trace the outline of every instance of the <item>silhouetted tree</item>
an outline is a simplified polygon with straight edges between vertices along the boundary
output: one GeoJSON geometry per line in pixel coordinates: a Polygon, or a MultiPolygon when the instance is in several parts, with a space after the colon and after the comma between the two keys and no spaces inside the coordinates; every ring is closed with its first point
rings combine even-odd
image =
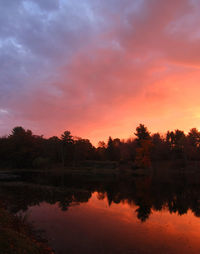
{"type": "Polygon", "coordinates": [[[150,138],[150,133],[147,128],[144,124],[140,124],[136,129],[136,132],[134,133],[137,138],[138,141],[145,140],[151,139],[150,138]]]}
{"type": "Polygon", "coordinates": [[[61,144],[62,146],[61,141],[57,136],[53,136],[46,140],[45,144],[47,145],[45,145],[46,155],[47,157],[51,158],[51,160],[55,163],[61,162],[62,161],[62,157],[61,150],[62,149],[61,144]]]}
{"type": "Polygon", "coordinates": [[[192,128],[188,134],[187,138],[188,138],[189,143],[196,148],[198,148],[200,145],[200,133],[196,128],[192,128]]]}
{"type": "Polygon", "coordinates": [[[9,151],[11,166],[14,167],[18,168],[25,167],[31,167],[33,161],[41,152],[38,148],[38,143],[41,141],[42,137],[37,136],[33,136],[31,131],[29,130],[26,131],[24,128],[20,127],[16,127],[12,130],[12,134],[8,137],[8,142],[10,145],[10,153],[9,151]]]}
{"type": "Polygon", "coordinates": [[[73,136],[72,136],[70,131],[66,131],[61,135],[62,149],[62,158],[63,164],[65,167],[67,162],[68,163],[72,161],[73,159],[73,145],[74,143],[73,136]]]}
{"type": "Polygon", "coordinates": [[[109,137],[107,145],[107,158],[110,160],[114,160],[114,146],[113,139],[110,137],[109,137]]]}
{"type": "Polygon", "coordinates": [[[88,139],[77,138],[74,142],[74,158],[75,162],[77,161],[81,161],[86,160],[93,159],[94,155],[94,148],[88,139]]]}
{"type": "Polygon", "coordinates": [[[106,160],[106,145],[104,141],[99,141],[98,146],[96,150],[97,158],[99,160],[106,160]]]}
{"type": "Polygon", "coordinates": [[[164,137],[163,139],[159,133],[154,133],[156,134],[152,134],[151,139],[152,142],[151,157],[152,160],[162,160],[169,159],[169,151],[168,146],[164,139],[164,137]]]}
{"type": "Polygon", "coordinates": [[[150,138],[150,133],[147,128],[142,124],[141,124],[136,128],[136,132],[135,134],[137,137],[137,142],[138,146],[136,149],[136,159],[135,161],[137,166],[139,167],[143,167],[148,168],[151,166],[150,151],[152,147],[151,136],[150,138]]]}

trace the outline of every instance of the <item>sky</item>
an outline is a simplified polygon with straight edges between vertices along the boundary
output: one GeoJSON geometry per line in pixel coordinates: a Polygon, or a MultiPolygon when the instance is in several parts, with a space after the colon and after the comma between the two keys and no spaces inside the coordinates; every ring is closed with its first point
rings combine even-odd
{"type": "Polygon", "coordinates": [[[88,138],[95,144],[100,140],[107,140],[109,136],[123,138],[128,138],[134,135],[134,130],[140,123],[144,123],[152,133],[157,131],[164,133],[168,130],[173,130],[178,128],[187,132],[193,127],[200,128],[200,10],[200,0],[58,0],[0,0],[0,135],[8,135],[14,126],[22,126],[39,135],[43,134],[45,137],[58,136],[66,130],[70,130],[72,135],[88,138]]]}

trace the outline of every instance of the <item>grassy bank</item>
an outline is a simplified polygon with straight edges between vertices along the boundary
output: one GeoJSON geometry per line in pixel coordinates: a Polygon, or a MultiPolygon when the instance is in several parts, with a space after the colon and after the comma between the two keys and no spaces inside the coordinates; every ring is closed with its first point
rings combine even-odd
{"type": "Polygon", "coordinates": [[[43,243],[37,239],[36,238],[30,226],[23,222],[20,218],[9,213],[5,208],[1,207],[0,208],[0,253],[3,254],[51,254],[54,252],[43,243]]]}

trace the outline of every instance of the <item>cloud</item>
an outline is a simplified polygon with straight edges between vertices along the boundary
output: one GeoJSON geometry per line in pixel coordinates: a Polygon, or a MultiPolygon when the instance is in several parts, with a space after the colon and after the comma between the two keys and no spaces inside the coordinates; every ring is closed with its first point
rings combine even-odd
{"type": "MultiPolygon", "coordinates": [[[[16,125],[23,125],[48,136],[58,134],[66,129],[70,129],[77,135],[84,135],[95,141],[109,135],[127,136],[131,134],[131,128],[140,121],[146,121],[152,129],[164,131],[170,121],[179,126],[188,129],[190,123],[186,124],[191,113],[188,108],[198,109],[198,102],[195,95],[199,92],[198,84],[200,77],[198,70],[200,66],[200,39],[198,6],[196,1],[182,0],[165,1],[151,0],[124,1],[116,0],[89,0],[85,1],[77,0],[72,2],[67,0],[51,1],[12,0],[1,4],[0,15],[0,108],[4,110],[9,114],[0,114],[0,132],[4,135],[6,128],[10,129],[16,125]],[[185,116],[178,122],[174,110],[178,115],[185,116]]],[[[191,124],[200,124],[199,119],[192,119],[191,124]]]]}

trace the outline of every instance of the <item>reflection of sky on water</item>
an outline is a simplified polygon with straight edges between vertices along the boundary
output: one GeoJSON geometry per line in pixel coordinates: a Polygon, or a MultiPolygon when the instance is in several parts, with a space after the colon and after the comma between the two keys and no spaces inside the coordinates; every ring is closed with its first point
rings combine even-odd
{"type": "Polygon", "coordinates": [[[35,226],[46,231],[45,235],[49,240],[50,244],[60,253],[89,253],[178,253],[200,253],[200,248],[199,238],[200,232],[200,220],[190,210],[185,214],[181,216],[176,213],[171,214],[166,208],[161,211],[152,211],[151,215],[147,221],[143,223],[138,219],[135,211],[137,206],[131,206],[125,202],[117,204],[113,203],[109,207],[107,199],[99,200],[95,191],[87,203],[80,203],[80,205],[72,206],[66,211],[62,211],[57,203],[53,205],[43,202],[38,206],[29,207],[29,220],[33,220],[35,226]]]}

